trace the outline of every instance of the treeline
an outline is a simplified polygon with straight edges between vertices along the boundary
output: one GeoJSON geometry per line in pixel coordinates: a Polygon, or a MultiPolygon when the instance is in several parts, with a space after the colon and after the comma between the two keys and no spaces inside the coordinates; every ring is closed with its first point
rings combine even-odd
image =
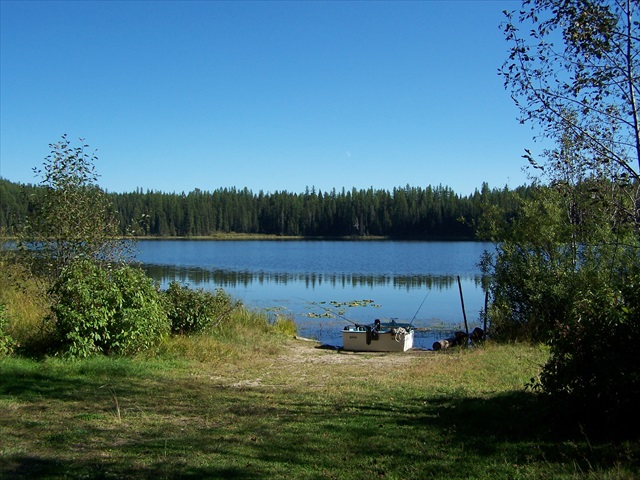
{"type": "MultiPolygon", "coordinates": [[[[450,187],[439,186],[395,188],[391,191],[371,188],[324,192],[308,187],[304,193],[278,192],[257,194],[248,189],[225,188],[212,191],[195,190],[186,194],[139,190],[129,193],[109,193],[119,217],[121,233],[163,237],[192,237],[234,232],[239,233],[291,236],[379,236],[401,238],[440,238],[463,239],[482,238],[479,229],[483,214],[489,208],[506,216],[512,215],[519,199],[530,196],[533,187],[524,186],[514,189],[491,189],[485,182],[480,189],[467,196],[459,196],[450,187]]],[[[30,197],[38,194],[39,186],[16,184],[0,178],[0,232],[7,236],[15,233],[24,219],[30,207],[30,197]]]]}

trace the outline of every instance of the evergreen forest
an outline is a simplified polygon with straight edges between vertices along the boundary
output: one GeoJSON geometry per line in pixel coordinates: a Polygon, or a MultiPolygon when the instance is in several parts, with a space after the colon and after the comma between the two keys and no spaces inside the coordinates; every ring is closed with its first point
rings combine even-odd
{"type": "MultiPolygon", "coordinates": [[[[211,191],[194,190],[188,193],[167,193],[140,189],[130,193],[108,193],[118,217],[121,234],[158,237],[197,237],[228,233],[314,237],[375,237],[433,239],[486,239],[483,215],[489,211],[496,213],[504,220],[513,215],[520,201],[533,195],[534,186],[522,186],[512,190],[507,187],[500,189],[492,188],[486,182],[471,195],[463,196],[444,186],[413,187],[409,185],[388,190],[370,188],[323,192],[309,187],[302,194],[283,191],[255,193],[248,189],[222,188],[211,191]]],[[[6,236],[15,235],[44,187],[11,182],[0,178],[0,234],[6,236]]]]}

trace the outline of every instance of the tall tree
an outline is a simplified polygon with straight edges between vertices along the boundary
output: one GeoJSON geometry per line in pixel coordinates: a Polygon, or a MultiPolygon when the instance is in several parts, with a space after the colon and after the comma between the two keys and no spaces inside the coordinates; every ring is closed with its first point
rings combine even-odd
{"type": "MultiPolygon", "coordinates": [[[[522,123],[529,122],[539,127],[541,135],[557,141],[572,137],[572,164],[586,176],[606,177],[623,188],[613,207],[640,231],[640,114],[639,110],[640,42],[640,0],[526,0],[520,13],[505,12],[507,19],[504,28],[506,38],[511,44],[510,56],[501,69],[505,84],[520,110],[522,123]]],[[[547,165],[542,165],[527,151],[526,158],[539,169],[561,167],[550,174],[554,181],[567,170],[561,163],[568,161],[567,157],[558,162],[554,152],[546,152],[547,165]]]]}
{"type": "Polygon", "coordinates": [[[535,197],[522,203],[517,216],[510,221],[510,237],[498,246],[494,263],[487,270],[492,273],[494,327],[548,341],[552,354],[542,373],[540,384],[546,392],[569,403],[573,412],[583,412],[585,419],[623,420],[640,401],[640,361],[633,351],[640,331],[640,307],[637,296],[640,283],[640,152],[638,100],[640,67],[639,0],[525,0],[519,13],[508,12],[504,30],[512,52],[500,71],[521,113],[521,122],[538,127],[540,134],[557,145],[545,151],[539,161],[528,150],[525,156],[540,173],[546,187],[538,190],[535,197]]]}
{"type": "Polygon", "coordinates": [[[33,168],[40,180],[41,191],[31,197],[33,204],[19,239],[22,253],[46,274],[57,278],[64,267],[81,258],[103,262],[116,262],[126,258],[127,250],[126,245],[119,236],[119,224],[110,199],[96,184],[98,176],[95,169],[96,154],[87,152],[89,147],[81,140],[81,146],[72,146],[65,134],[59,142],[50,144],[51,154],[45,158],[42,169],[33,168]]]}

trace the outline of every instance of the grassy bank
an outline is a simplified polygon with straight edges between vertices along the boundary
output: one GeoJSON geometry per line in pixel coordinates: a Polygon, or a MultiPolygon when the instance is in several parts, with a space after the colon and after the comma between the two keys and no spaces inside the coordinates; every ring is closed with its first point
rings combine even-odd
{"type": "Polygon", "coordinates": [[[101,357],[75,362],[52,359],[39,362],[17,358],[0,359],[0,478],[324,478],[357,479],[384,478],[635,478],[638,472],[638,442],[599,440],[579,431],[560,428],[543,404],[522,388],[547,356],[542,347],[504,346],[446,353],[416,352],[405,354],[349,354],[316,348],[314,343],[274,338],[234,345],[202,339],[180,340],[183,344],[168,344],[158,357],[133,359],[101,357]]]}

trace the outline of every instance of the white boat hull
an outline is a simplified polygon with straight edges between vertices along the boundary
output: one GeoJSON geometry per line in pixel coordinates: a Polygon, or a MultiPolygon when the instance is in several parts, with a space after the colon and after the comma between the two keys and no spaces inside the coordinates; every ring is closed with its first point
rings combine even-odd
{"type": "Polygon", "coordinates": [[[355,351],[388,352],[403,352],[412,348],[414,335],[413,329],[406,332],[403,328],[399,331],[387,331],[378,333],[377,338],[370,331],[368,335],[366,331],[355,328],[349,327],[342,331],[343,343],[344,350],[355,351]]]}

